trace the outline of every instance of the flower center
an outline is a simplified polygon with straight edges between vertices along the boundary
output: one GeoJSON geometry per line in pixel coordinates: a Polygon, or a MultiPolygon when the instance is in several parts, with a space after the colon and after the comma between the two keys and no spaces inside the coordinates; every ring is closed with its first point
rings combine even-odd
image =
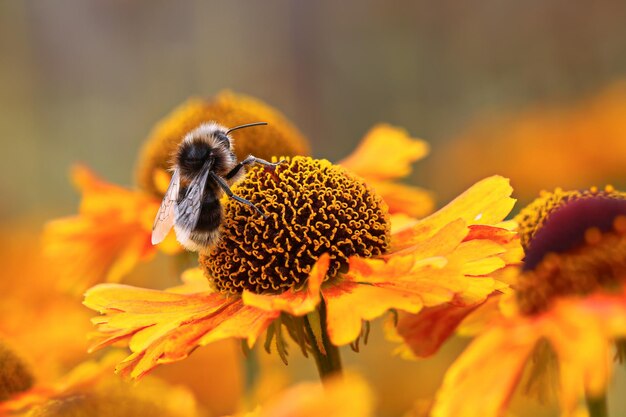
{"type": "Polygon", "coordinates": [[[15,353],[0,341],[0,401],[5,401],[15,394],[28,390],[34,384],[34,379],[27,367],[15,353]]]}
{"type": "Polygon", "coordinates": [[[518,216],[520,238],[525,251],[524,268],[516,288],[518,303],[523,313],[534,314],[546,309],[555,297],[571,295],[584,295],[601,288],[610,289],[626,282],[626,194],[608,187],[603,191],[593,189],[586,191],[563,191],[558,189],[553,193],[546,193],[523,210],[518,216]]]}
{"type": "Polygon", "coordinates": [[[235,294],[240,293],[245,289],[258,293],[267,292],[279,292],[303,286],[320,254],[329,253],[331,258],[327,279],[334,276],[347,265],[348,257],[355,255],[366,257],[382,254],[388,248],[390,236],[387,206],[361,179],[325,160],[316,160],[306,157],[294,157],[273,170],[257,167],[249,171],[244,179],[233,188],[234,193],[250,201],[266,214],[266,219],[256,213],[249,207],[232,200],[224,203],[224,219],[219,243],[199,258],[201,264],[215,288],[221,292],[235,294]]]}

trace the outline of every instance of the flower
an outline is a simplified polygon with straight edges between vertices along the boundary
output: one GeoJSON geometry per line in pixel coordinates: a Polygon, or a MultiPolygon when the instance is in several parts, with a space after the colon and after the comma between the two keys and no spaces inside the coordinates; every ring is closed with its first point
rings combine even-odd
{"type": "Polygon", "coordinates": [[[38,245],[40,236],[21,225],[0,226],[0,233],[8,238],[0,240],[0,262],[3,266],[4,278],[0,282],[3,301],[0,307],[0,415],[58,416],[81,415],[113,416],[142,415],[144,410],[160,415],[194,415],[195,399],[185,388],[172,386],[153,377],[143,388],[133,388],[112,375],[113,366],[120,360],[119,351],[94,362],[85,362],[86,341],[84,335],[90,327],[88,312],[75,297],[55,287],[56,270],[42,255],[38,245]]]}
{"type": "Polygon", "coordinates": [[[540,189],[559,186],[569,189],[581,188],[591,184],[607,181],[623,181],[626,176],[626,124],[623,116],[626,111],[626,82],[622,80],[608,86],[591,96],[574,103],[560,104],[539,103],[513,114],[487,114],[480,120],[475,121],[448,142],[432,161],[430,175],[437,190],[457,190],[467,178],[480,178],[494,171],[511,179],[519,198],[526,202],[531,201],[540,189]],[[504,154],[516,156],[513,158],[502,158],[504,154]]]}
{"type": "MultiPolygon", "coordinates": [[[[85,167],[76,167],[72,172],[72,179],[83,196],[78,215],[51,221],[47,224],[44,233],[44,246],[49,259],[61,267],[60,286],[75,292],[82,292],[99,281],[118,282],[134,269],[137,263],[151,259],[157,250],[151,244],[152,226],[163,196],[170,180],[169,167],[171,156],[186,133],[205,121],[216,120],[227,126],[234,126],[259,120],[271,123],[262,129],[242,130],[236,133],[237,143],[235,151],[241,159],[251,153],[268,160],[273,154],[289,156],[309,153],[308,144],[305,138],[276,110],[252,98],[224,92],[211,101],[191,99],[175,110],[156,126],[146,142],[139,158],[137,174],[139,190],[133,190],[103,181],[85,167]]],[[[172,235],[158,246],[163,252],[172,255],[182,250],[172,235]]]]}
{"type": "Polygon", "coordinates": [[[519,385],[526,364],[532,363],[527,389],[534,390],[543,380],[547,369],[558,369],[559,397],[562,416],[573,415],[583,394],[592,403],[601,402],[611,373],[609,356],[613,342],[626,336],[626,194],[608,187],[602,191],[595,188],[588,191],[563,191],[558,189],[553,193],[546,193],[518,214],[520,237],[526,256],[515,285],[514,302],[509,311],[494,317],[448,371],[432,411],[433,416],[497,416],[504,412],[515,388],[519,385]]]}
{"type": "MultiPolygon", "coordinates": [[[[82,363],[58,380],[47,384],[40,384],[16,395],[0,404],[0,415],[25,415],[37,417],[74,416],[114,416],[119,417],[152,414],[166,416],[199,416],[195,398],[182,386],[172,386],[153,377],[140,386],[133,386],[112,376],[112,368],[119,355],[113,353],[98,362],[92,361],[82,363]]],[[[7,374],[3,365],[2,373],[7,374]]]]}
{"type": "Polygon", "coordinates": [[[234,192],[267,211],[266,219],[230,199],[224,203],[224,220],[220,242],[199,257],[207,280],[204,290],[200,290],[202,275],[196,269],[185,276],[187,285],[175,290],[159,291],[114,284],[102,284],[87,291],[84,304],[103,314],[93,319],[98,331],[94,336],[92,350],[119,342],[127,343],[132,353],[116,370],[123,375],[138,379],[159,364],[181,360],[196,348],[224,338],[241,338],[251,347],[267,329],[269,343],[275,340],[280,354],[284,355],[283,327],[302,349],[329,352],[333,347],[354,343],[366,337],[368,322],[393,309],[416,313],[423,308],[439,305],[469,291],[488,295],[493,290],[494,280],[488,277],[467,280],[467,275],[483,276],[503,266],[501,255],[506,249],[491,240],[478,238],[465,242],[471,231],[467,224],[480,219],[487,224],[499,222],[508,214],[514,203],[508,181],[500,177],[492,177],[480,182],[440,211],[420,221],[403,222],[401,227],[395,227],[384,202],[362,179],[327,161],[295,156],[273,170],[257,167],[232,188],[234,192]]]}
{"type": "Polygon", "coordinates": [[[0,225],[0,233],[3,237],[0,241],[0,263],[3,267],[3,278],[0,282],[0,288],[3,298],[0,308],[0,344],[4,345],[8,351],[14,352],[32,376],[34,381],[55,379],[67,369],[74,366],[84,357],[87,343],[83,334],[89,330],[89,312],[78,303],[76,298],[66,293],[59,293],[55,287],[57,272],[41,254],[38,232],[27,229],[23,224],[0,225]]]}
{"type": "MultiPolygon", "coordinates": [[[[170,180],[171,156],[186,133],[206,121],[215,120],[229,127],[260,120],[270,123],[261,129],[245,129],[237,131],[235,152],[240,159],[250,154],[269,160],[272,155],[292,156],[309,154],[308,141],[280,112],[253,98],[224,91],[212,100],[191,99],[181,105],[156,126],[144,145],[138,160],[137,179],[139,190],[130,190],[104,181],[83,167],[74,168],[72,178],[84,196],[78,215],[52,221],[46,226],[44,237],[46,252],[52,261],[63,267],[59,284],[77,293],[98,282],[118,282],[131,272],[137,263],[151,259],[156,252],[150,243],[153,221],[170,180]]],[[[386,202],[392,214],[400,213],[419,218],[432,212],[434,205],[431,193],[419,188],[401,184],[394,181],[408,174],[412,162],[426,155],[429,147],[425,142],[410,138],[404,130],[386,125],[377,125],[369,132],[356,152],[340,163],[367,179],[386,202]],[[381,151],[390,157],[380,161],[381,151]]],[[[182,249],[172,234],[157,247],[169,255],[178,254],[182,249]]]]}

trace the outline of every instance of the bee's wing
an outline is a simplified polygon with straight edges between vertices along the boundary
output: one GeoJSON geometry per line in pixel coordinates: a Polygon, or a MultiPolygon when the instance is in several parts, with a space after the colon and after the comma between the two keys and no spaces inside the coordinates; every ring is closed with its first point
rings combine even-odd
{"type": "Polygon", "coordinates": [[[201,210],[205,187],[212,164],[212,160],[208,160],[204,165],[202,169],[198,174],[191,182],[183,199],[178,205],[176,219],[177,225],[182,228],[188,230],[193,230],[197,224],[200,216],[201,210]]]}
{"type": "Polygon", "coordinates": [[[174,224],[175,214],[175,206],[178,198],[180,187],[180,174],[178,169],[175,169],[170,183],[157,214],[154,222],[151,241],[153,245],[155,245],[163,241],[174,224]]]}

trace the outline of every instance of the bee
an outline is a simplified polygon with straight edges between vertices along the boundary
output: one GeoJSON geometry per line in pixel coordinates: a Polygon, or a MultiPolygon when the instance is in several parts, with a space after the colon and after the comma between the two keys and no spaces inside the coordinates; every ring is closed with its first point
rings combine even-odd
{"type": "Polygon", "coordinates": [[[274,168],[284,161],[272,163],[250,155],[239,163],[234,153],[234,143],[229,134],[235,130],[268,124],[264,122],[246,124],[228,129],[213,122],[201,125],[186,135],[179,146],[174,158],[171,181],[155,219],[152,234],[152,245],[157,244],[164,240],[170,229],[174,227],[177,239],[187,250],[199,251],[214,244],[219,239],[219,228],[222,221],[222,211],[220,200],[222,193],[242,204],[249,206],[262,216],[266,217],[253,203],[234,194],[229,187],[245,175],[244,166],[256,163],[274,168]]]}

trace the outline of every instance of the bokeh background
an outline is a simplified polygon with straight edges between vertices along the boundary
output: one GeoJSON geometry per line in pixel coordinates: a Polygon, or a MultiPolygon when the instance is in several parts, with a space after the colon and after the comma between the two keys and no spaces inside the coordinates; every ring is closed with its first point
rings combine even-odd
{"type": "MultiPolygon", "coordinates": [[[[189,96],[211,96],[225,88],[255,96],[282,110],[309,138],[316,156],[337,160],[349,154],[372,124],[389,121],[432,143],[432,155],[417,165],[410,181],[435,191],[440,205],[481,177],[498,172],[511,177],[522,204],[543,188],[626,184],[626,86],[621,84],[626,75],[626,2],[605,0],[577,4],[567,0],[395,1],[302,1],[226,2],[142,0],[0,0],[0,134],[2,161],[0,165],[0,213],[5,223],[29,217],[35,229],[43,219],[75,212],[78,197],[67,179],[68,167],[82,161],[111,182],[131,185],[137,152],[154,123],[189,96]]],[[[450,343],[435,360],[411,364],[387,357],[391,346],[379,341],[357,356],[347,352],[345,361],[365,374],[379,394],[379,408],[384,415],[402,415],[416,399],[428,398],[439,384],[442,372],[464,342],[450,343]]],[[[295,382],[315,375],[314,366],[294,356],[295,363],[288,369],[295,382]]],[[[614,410],[626,409],[616,393],[626,388],[622,374],[610,396],[614,410]]],[[[551,408],[536,406],[533,412],[551,414],[551,408]]]]}

